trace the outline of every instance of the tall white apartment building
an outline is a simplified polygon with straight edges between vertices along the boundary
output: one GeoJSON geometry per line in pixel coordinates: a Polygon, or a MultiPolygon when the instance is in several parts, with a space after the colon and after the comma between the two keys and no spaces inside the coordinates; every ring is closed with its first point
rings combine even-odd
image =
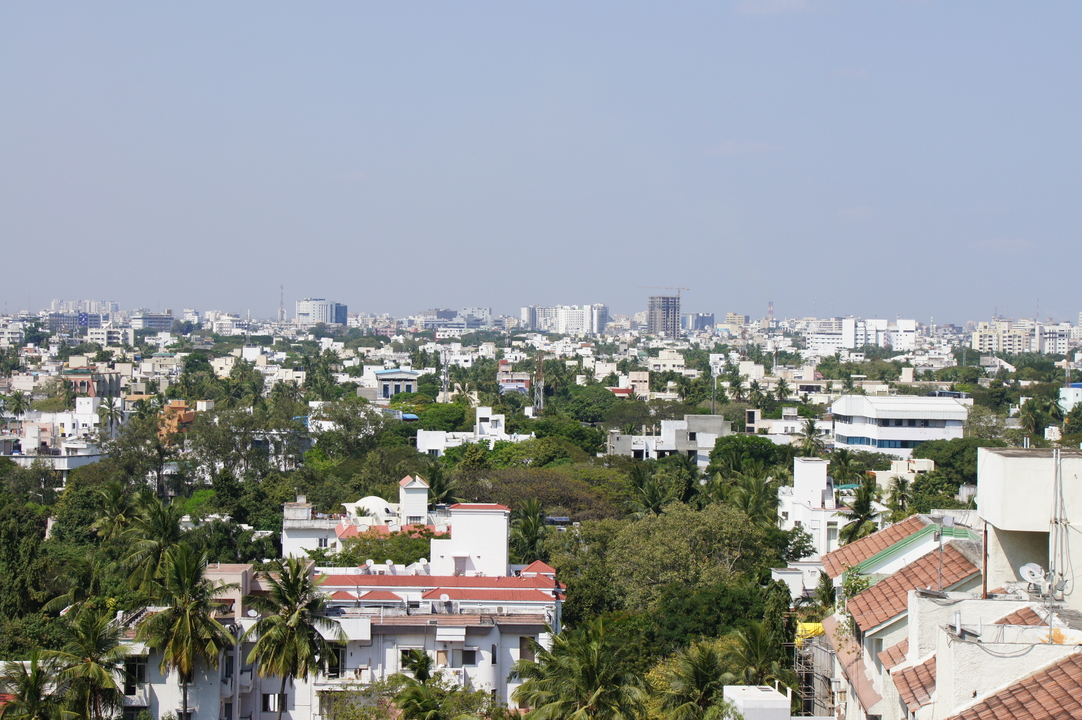
{"type": "Polygon", "coordinates": [[[310,326],[320,323],[336,323],[345,325],[347,320],[347,306],[320,298],[306,298],[296,302],[295,322],[301,326],[310,326]]]}
{"type": "Polygon", "coordinates": [[[603,332],[609,321],[608,306],[601,304],[590,305],[526,306],[521,308],[520,320],[528,329],[570,335],[599,334],[603,332]]]}

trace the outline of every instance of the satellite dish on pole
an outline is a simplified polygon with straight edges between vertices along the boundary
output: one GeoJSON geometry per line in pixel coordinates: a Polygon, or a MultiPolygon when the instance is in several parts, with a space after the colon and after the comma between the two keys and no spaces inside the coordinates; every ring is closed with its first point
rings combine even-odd
{"type": "Polygon", "coordinates": [[[1045,575],[1043,568],[1039,565],[1035,563],[1029,563],[1020,567],[1020,575],[1029,583],[1038,585],[1044,581],[1045,575]]]}
{"type": "Polygon", "coordinates": [[[446,602],[450,600],[449,595],[445,593],[444,593],[440,595],[440,599],[442,602],[446,602]]]}

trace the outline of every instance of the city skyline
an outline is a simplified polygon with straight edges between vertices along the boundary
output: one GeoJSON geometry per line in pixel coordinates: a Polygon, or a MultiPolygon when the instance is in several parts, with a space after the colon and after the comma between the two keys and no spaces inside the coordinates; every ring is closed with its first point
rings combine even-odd
{"type": "Polygon", "coordinates": [[[780,315],[942,318],[950,323],[1002,314],[1074,318],[1080,302],[1070,283],[1049,281],[1052,258],[1069,257],[1082,231],[1074,200],[1082,192],[1080,120],[1082,49],[1075,37],[1082,10],[1077,4],[846,3],[833,0],[742,0],[668,8],[616,5],[411,8],[330,3],[318,9],[237,3],[228,7],[118,5],[57,10],[42,4],[7,5],[0,26],[0,97],[9,110],[0,120],[0,233],[9,258],[33,259],[50,273],[7,272],[0,298],[8,312],[45,306],[52,297],[94,297],[103,286],[122,306],[179,307],[195,295],[203,305],[273,317],[282,283],[293,298],[329,296],[354,307],[400,315],[428,307],[488,306],[509,315],[520,305],[605,302],[618,314],[641,310],[652,285],[683,285],[686,310],[759,314],[773,300],[780,315]]]}

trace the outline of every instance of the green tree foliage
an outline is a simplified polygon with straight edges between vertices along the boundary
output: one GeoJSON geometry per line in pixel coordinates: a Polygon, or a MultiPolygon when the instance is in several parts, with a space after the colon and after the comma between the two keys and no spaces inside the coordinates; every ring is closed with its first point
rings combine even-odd
{"type": "Polygon", "coordinates": [[[551,650],[535,647],[536,660],[519,660],[514,667],[513,676],[524,680],[511,696],[517,703],[533,709],[526,716],[532,720],[560,720],[571,717],[594,720],[636,720],[645,716],[646,691],[643,677],[627,671],[624,661],[632,648],[616,641],[603,620],[597,619],[573,631],[565,631],[554,636],[551,650]]]}
{"type": "MultiPolygon", "coordinates": [[[[276,573],[262,572],[261,577],[267,588],[266,594],[246,596],[246,603],[263,614],[245,635],[245,639],[254,639],[254,644],[246,659],[247,664],[258,663],[258,674],[263,678],[277,676],[281,678],[280,694],[284,694],[287,683],[295,678],[305,679],[318,672],[325,671],[334,660],[333,643],[324,637],[324,632],[343,641],[345,636],[338,622],[326,615],[325,596],[318,591],[318,584],[309,572],[308,562],[295,558],[290,558],[277,564],[276,573]]],[[[280,720],[284,707],[280,703],[277,716],[280,720]]]]}
{"type": "Polygon", "coordinates": [[[876,505],[881,495],[874,476],[862,479],[852,498],[848,501],[846,509],[839,510],[837,514],[845,519],[847,523],[839,530],[839,540],[842,545],[848,544],[871,534],[879,528],[876,520],[879,515],[876,505]]]}
{"type": "Polygon", "coordinates": [[[58,666],[58,678],[67,688],[66,706],[79,717],[91,720],[106,720],[122,709],[123,699],[118,681],[123,674],[126,651],[121,645],[121,629],[115,622],[114,614],[106,608],[83,607],[64,630],[64,646],[52,655],[58,666]]]}
{"type": "Polygon", "coordinates": [[[682,504],[672,504],[661,515],[646,517],[622,529],[613,544],[608,557],[614,583],[627,609],[636,611],[651,608],[658,600],[660,587],[674,583],[680,583],[692,588],[735,581],[741,578],[755,577],[775,557],[768,545],[766,532],[754,526],[742,513],[729,507],[714,505],[698,510],[682,504]]]}
{"type": "Polygon", "coordinates": [[[0,710],[0,717],[4,720],[60,720],[63,716],[67,687],[60,678],[56,662],[42,651],[35,648],[30,654],[27,664],[11,661],[4,663],[0,684],[12,697],[0,710]]]}
{"type": "Polygon", "coordinates": [[[166,609],[149,616],[137,628],[137,639],[145,643],[148,648],[161,654],[160,672],[175,671],[182,690],[183,710],[188,710],[188,690],[200,662],[216,669],[222,651],[237,641],[224,626],[214,618],[214,598],[232,589],[228,586],[213,586],[205,576],[207,561],[206,554],[199,554],[188,544],[182,543],[169,548],[163,564],[161,576],[157,581],[157,595],[166,609]]]}
{"type": "Polygon", "coordinates": [[[971,437],[947,440],[936,440],[923,443],[913,450],[912,457],[930,459],[935,462],[935,473],[941,478],[957,487],[965,483],[977,483],[977,456],[979,447],[1003,447],[1007,444],[1001,440],[971,437]]]}
{"type": "Polygon", "coordinates": [[[435,533],[424,526],[385,534],[369,531],[344,540],[342,550],[334,554],[317,551],[312,552],[313,557],[318,559],[321,565],[326,564],[338,566],[361,566],[369,559],[381,564],[388,560],[396,564],[412,564],[422,558],[429,558],[432,538],[439,539],[448,537],[445,533],[435,533]]]}
{"type": "Polygon", "coordinates": [[[654,690],[654,702],[659,710],[658,714],[667,720],[730,720],[740,716],[724,697],[724,688],[730,676],[725,660],[724,645],[715,640],[697,642],[677,653],[657,667],[651,674],[651,684],[654,690]]]}

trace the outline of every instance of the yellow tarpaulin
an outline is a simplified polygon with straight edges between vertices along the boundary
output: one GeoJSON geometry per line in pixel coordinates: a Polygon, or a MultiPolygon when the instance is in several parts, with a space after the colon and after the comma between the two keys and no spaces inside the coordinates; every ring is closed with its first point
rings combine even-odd
{"type": "Polygon", "coordinates": [[[798,623],[797,628],[795,641],[797,646],[802,646],[804,640],[816,636],[821,635],[825,632],[821,623],[798,623]]]}

